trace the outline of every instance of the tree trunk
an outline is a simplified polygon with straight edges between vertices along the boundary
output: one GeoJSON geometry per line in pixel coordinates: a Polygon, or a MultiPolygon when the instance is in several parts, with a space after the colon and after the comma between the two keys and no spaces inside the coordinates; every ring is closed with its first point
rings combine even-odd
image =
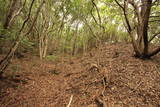
{"type": "Polygon", "coordinates": [[[78,33],[78,29],[79,23],[77,23],[76,28],[76,30],[74,34],[72,35],[74,36],[73,39],[73,44],[72,55],[74,56],[76,53],[76,45],[78,33]]]}
{"type": "Polygon", "coordinates": [[[32,8],[33,8],[33,5],[35,0],[32,0],[31,4],[29,8],[28,16],[27,17],[24,21],[21,28],[18,33],[17,39],[14,44],[11,48],[9,52],[5,57],[6,58],[3,58],[0,62],[0,75],[2,75],[4,71],[7,67],[9,65],[10,61],[14,55],[14,54],[18,47],[20,43],[24,36],[25,36],[30,33],[32,29],[34,24],[36,21],[41,8],[42,8],[42,7],[44,3],[44,1],[42,2],[37,10],[34,20],[34,21],[31,26],[31,27],[27,33],[23,34],[22,33],[23,30],[30,17],[32,8]]]}
{"type": "Polygon", "coordinates": [[[15,11],[16,3],[17,5],[18,0],[12,0],[10,6],[9,10],[8,11],[4,25],[3,24],[4,29],[8,29],[8,28],[10,25],[11,20],[15,11]]]}
{"type": "Polygon", "coordinates": [[[148,28],[149,16],[150,16],[152,0],[142,0],[142,4],[143,4],[141,8],[141,10],[139,14],[140,14],[139,19],[138,25],[140,26],[137,27],[137,31],[138,39],[136,44],[138,48],[137,50],[140,52],[136,52],[136,56],[142,58],[147,58],[149,57],[148,54],[149,45],[148,47],[149,40],[148,42],[148,28]]]}
{"type": "Polygon", "coordinates": [[[10,50],[10,51],[3,60],[0,61],[0,75],[2,75],[3,71],[6,69],[10,62],[10,60],[13,56],[15,52],[19,45],[20,41],[21,40],[18,40],[22,38],[20,36],[19,39],[18,39],[10,50]]]}
{"type": "Polygon", "coordinates": [[[41,60],[46,57],[48,46],[48,36],[46,35],[44,36],[39,37],[39,55],[41,60]]]}
{"type": "MultiPolygon", "coordinates": [[[[160,52],[160,47],[150,52],[149,51],[149,44],[150,40],[148,40],[148,32],[149,18],[151,13],[151,9],[153,5],[152,0],[139,0],[139,4],[138,4],[133,0],[124,0],[123,5],[117,0],[115,0],[115,1],[119,7],[123,10],[123,13],[126,24],[126,28],[132,40],[132,44],[134,49],[135,55],[136,57],[141,58],[149,58],[153,56],[159,52],[160,52]],[[134,9],[134,24],[131,24],[131,20],[129,20],[128,15],[128,11],[126,11],[132,8],[130,8],[129,4],[133,7],[132,9],[134,9]]],[[[152,37],[154,38],[157,34],[156,35],[152,37]]]]}

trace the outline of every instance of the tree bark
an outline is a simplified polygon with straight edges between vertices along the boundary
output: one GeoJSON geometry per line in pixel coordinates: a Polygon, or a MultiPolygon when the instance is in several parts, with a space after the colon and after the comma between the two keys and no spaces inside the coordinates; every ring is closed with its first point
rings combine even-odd
{"type": "Polygon", "coordinates": [[[11,20],[15,11],[15,7],[18,1],[19,0],[12,0],[11,3],[10,7],[8,11],[4,25],[3,24],[4,29],[8,29],[10,25],[11,20]]]}

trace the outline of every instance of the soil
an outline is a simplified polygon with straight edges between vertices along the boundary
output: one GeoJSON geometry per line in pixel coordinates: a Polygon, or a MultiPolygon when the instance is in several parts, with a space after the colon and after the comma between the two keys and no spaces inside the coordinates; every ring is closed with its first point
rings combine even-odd
{"type": "Polygon", "coordinates": [[[74,57],[61,57],[58,61],[54,62],[50,61],[40,61],[36,56],[30,56],[19,59],[13,59],[11,64],[4,75],[0,80],[0,107],[160,107],[160,55],[157,55],[152,58],[153,59],[145,60],[138,59],[132,56],[133,54],[132,48],[130,44],[120,43],[115,43],[111,44],[104,44],[97,48],[93,49],[85,54],[74,57]]]}

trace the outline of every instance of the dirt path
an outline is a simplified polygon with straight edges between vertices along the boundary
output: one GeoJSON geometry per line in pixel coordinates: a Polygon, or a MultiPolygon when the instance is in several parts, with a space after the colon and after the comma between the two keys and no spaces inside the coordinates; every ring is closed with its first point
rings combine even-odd
{"type": "MultiPolygon", "coordinates": [[[[73,96],[71,103],[71,107],[101,107],[101,105],[109,107],[160,107],[160,58],[159,54],[150,60],[145,60],[145,61],[131,57],[132,53],[131,46],[124,44],[107,44],[91,51],[85,55],[74,58],[66,58],[57,63],[43,61],[38,61],[37,58],[25,58],[21,61],[15,60],[16,65],[18,65],[20,72],[16,73],[14,77],[8,77],[0,79],[0,107],[66,107],[70,100],[71,96],[73,96]]],[[[7,71],[13,73],[13,64],[7,71]]]]}

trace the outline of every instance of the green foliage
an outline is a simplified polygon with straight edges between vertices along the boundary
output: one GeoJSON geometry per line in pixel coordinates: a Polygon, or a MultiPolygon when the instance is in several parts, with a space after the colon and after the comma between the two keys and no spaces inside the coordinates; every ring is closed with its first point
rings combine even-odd
{"type": "Polygon", "coordinates": [[[23,37],[23,40],[21,42],[22,46],[31,50],[35,49],[34,48],[33,45],[34,47],[35,43],[27,38],[26,36],[24,39],[23,37]]]}
{"type": "Polygon", "coordinates": [[[0,0],[0,14],[1,12],[0,19],[0,25],[2,25],[4,20],[5,20],[6,12],[7,14],[7,9],[9,1],[7,0],[0,0]]]}
{"type": "Polygon", "coordinates": [[[45,59],[48,61],[55,61],[55,62],[59,60],[59,56],[53,55],[48,55],[48,57],[47,55],[45,59]]]}
{"type": "MultiPolygon", "coordinates": [[[[113,0],[94,0],[94,1],[98,8],[100,17],[102,22],[100,23],[97,11],[93,4],[92,4],[91,0],[46,0],[44,5],[40,12],[37,20],[30,34],[26,35],[21,42],[21,46],[31,51],[38,50],[39,46],[39,41],[43,36],[49,38],[48,43],[49,44],[48,48],[50,53],[51,50],[55,50],[59,52],[68,53],[72,53],[74,47],[76,51],[82,50],[86,50],[96,45],[98,41],[105,42],[113,42],[126,41],[130,41],[130,38],[127,33],[124,26],[125,25],[121,10],[116,4],[113,0]],[[79,24],[78,28],[76,29],[76,24],[79,24]]],[[[9,5],[10,5],[10,1],[6,0],[0,0],[1,4],[0,5],[0,13],[2,14],[0,17],[0,35],[4,35],[4,38],[0,38],[0,42],[9,41],[9,43],[13,43],[19,35],[17,33],[21,27],[24,21],[28,14],[28,10],[32,0],[27,0],[26,4],[19,16],[15,19],[11,29],[4,29],[3,26],[7,13],[9,5]]],[[[43,0],[37,0],[33,6],[30,18],[21,34],[25,34],[30,28],[33,22],[33,20],[36,14],[37,9],[42,1],[43,0]]],[[[149,33],[150,37],[155,33],[160,30],[159,23],[151,23],[149,27],[149,33]]],[[[160,7],[154,6],[152,10],[155,16],[160,14],[156,11],[160,11],[160,7]]],[[[45,58],[48,60],[57,60],[57,56],[50,55],[45,58]]],[[[134,14],[130,14],[128,18],[132,19],[133,15],[134,14]]],[[[154,41],[159,43],[159,37],[154,41]]],[[[128,13],[133,13],[130,8],[128,13]]]]}
{"type": "Polygon", "coordinates": [[[11,66],[11,67],[13,73],[20,72],[21,71],[21,67],[19,65],[15,64],[11,66]]]}

